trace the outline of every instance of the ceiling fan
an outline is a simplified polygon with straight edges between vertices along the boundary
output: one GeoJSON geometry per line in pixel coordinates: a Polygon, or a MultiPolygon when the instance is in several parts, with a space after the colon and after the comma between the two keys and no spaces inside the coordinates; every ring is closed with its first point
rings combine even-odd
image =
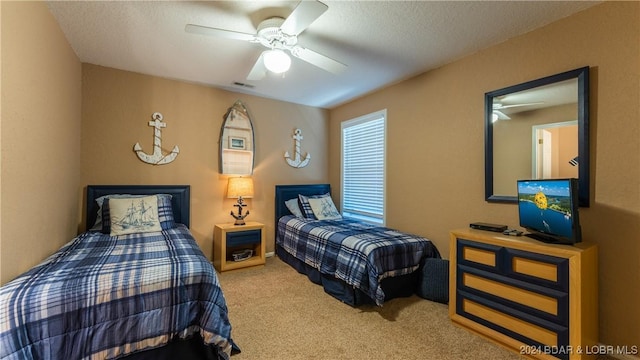
{"type": "Polygon", "coordinates": [[[497,102],[493,102],[492,106],[493,110],[492,121],[494,122],[498,120],[510,120],[511,118],[506,114],[502,110],[511,108],[529,106],[542,104],[545,102],[537,102],[517,104],[505,105],[501,103],[497,102]]]}
{"type": "Polygon", "coordinates": [[[251,34],[193,24],[185,25],[185,31],[191,33],[214,36],[250,42],[260,44],[268,49],[262,52],[247,77],[248,80],[260,80],[266,76],[267,70],[277,73],[287,72],[292,61],[285,51],[294,56],[326,71],[337,74],[346,69],[346,65],[319,53],[301,46],[297,44],[297,36],[301,33],[329,8],[326,4],[318,1],[301,1],[287,18],[277,17],[271,17],[261,22],[258,26],[256,34],[251,34]]]}

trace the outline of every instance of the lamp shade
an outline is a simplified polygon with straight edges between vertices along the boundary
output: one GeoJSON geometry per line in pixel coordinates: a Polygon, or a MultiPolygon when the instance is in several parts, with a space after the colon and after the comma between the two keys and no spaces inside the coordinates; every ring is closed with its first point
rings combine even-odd
{"type": "Polygon", "coordinates": [[[291,63],[291,58],[283,51],[279,49],[266,50],[263,55],[264,59],[264,64],[267,69],[272,72],[278,74],[288,71],[290,67],[291,63]]]}
{"type": "Polygon", "coordinates": [[[252,198],[254,194],[254,188],[252,178],[240,177],[234,178],[229,178],[228,182],[227,193],[227,198],[240,198],[238,197],[247,198],[252,198]]]}

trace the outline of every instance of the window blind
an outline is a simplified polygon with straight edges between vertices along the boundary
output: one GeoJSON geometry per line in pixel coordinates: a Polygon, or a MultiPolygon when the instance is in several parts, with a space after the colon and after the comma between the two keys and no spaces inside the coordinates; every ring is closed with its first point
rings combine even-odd
{"type": "Polygon", "coordinates": [[[385,131],[386,111],[380,111],[343,123],[342,128],[342,206],[343,216],[356,218],[384,225],[385,173],[385,131]]]}

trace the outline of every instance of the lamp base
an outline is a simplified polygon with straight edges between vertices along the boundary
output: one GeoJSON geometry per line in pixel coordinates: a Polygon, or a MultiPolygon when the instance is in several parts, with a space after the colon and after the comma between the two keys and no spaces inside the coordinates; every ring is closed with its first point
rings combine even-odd
{"type": "Polygon", "coordinates": [[[248,210],[243,215],[242,209],[247,206],[245,205],[243,201],[242,197],[239,197],[237,204],[233,205],[238,208],[238,212],[237,216],[232,210],[229,214],[236,220],[234,224],[235,226],[245,225],[245,223],[244,218],[249,215],[250,212],[248,210]]]}

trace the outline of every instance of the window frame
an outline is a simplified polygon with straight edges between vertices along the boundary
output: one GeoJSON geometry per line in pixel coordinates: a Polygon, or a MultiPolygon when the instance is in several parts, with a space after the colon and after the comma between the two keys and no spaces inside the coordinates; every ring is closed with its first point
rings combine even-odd
{"type": "Polygon", "coordinates": [[[386,197],[387,157],[387,110],[384,109],[349,120],[341,122],[341,140],[340,144],[341,148],[341,200],[340,204],[341,212],[345,218],[350,218],[359,220],[384,226],[386,223],[386,197]],[[382,193],[381,204],[382,213],[380,217],[376,216],[368,216],[365,214],[360,215],[345,210],[345,184],[345,129],[346,129],[382,119],[382,149],[383,153],[382,158],[382,193]]]}

